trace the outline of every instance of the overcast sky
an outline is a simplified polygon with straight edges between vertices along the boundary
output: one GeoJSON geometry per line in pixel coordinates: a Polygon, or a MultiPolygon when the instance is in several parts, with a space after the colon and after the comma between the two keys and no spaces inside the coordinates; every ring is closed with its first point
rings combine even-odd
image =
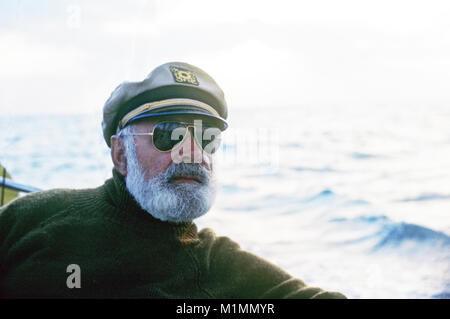
{"type": "Polygon", "coordinates": [[[182,1],[167,0],[101,1],[74,0],[68,1],[0,0],[0,106],[2,113],[74,113],[99,112],[112,90],[123,80],[141,80],[157,65],[170,61],[184,61],[198,66],[213,76],[223,89],[230,107],[243,107],[291,105],[362,105],[366,106],[412,104],[448,105],[450,101],[450,1],[377,0],[275,1],[198,1],[194,0],[182,1]]]}

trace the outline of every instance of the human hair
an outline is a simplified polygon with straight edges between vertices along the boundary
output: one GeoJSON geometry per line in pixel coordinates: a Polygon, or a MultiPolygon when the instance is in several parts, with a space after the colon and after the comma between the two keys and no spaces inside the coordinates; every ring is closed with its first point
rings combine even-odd
{"type": "Polygon", "coordinates": [[[116,135],[119,137],[123,137],[128,134],[134,133],[134,126],[135,125],[131,124],[121,129],[118,127],[116,131],[116,135]]]}
{"type": "Polygon", "coordinates": [[[134,136],[132,135],[134,132],[134,125],[130,124],[122,129],[119,129],[118,127],[116,135],[120,138],[122,138],[124,143],[126,156],[127,155],[132,151],[135,152],[135,143],[134,136]]]}

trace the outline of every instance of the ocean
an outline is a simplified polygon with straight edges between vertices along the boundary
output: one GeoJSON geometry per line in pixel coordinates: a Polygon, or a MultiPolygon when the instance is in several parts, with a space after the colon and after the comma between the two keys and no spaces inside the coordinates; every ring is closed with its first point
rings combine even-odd
{"type": "MultiPolygon", "coordinates": [[[[331,105],[260,108],[230,108],[229,129],[222,135],[222,147],[216,156],[219,190],[215,204],[210,212],[196,221],[199,228],[212,227],[218,236],[227,236],[239,243],[241,247],[267,259],[310,285],[344,293],[348,298],[450,298],[450,124],[450,108],[432,105],[355,107],[331,105]]],[[[0,163],[8,169],[14,181],[43,189],[97,187],[111,176],[112,162],[101,132],[101,114],[70,114],[10,115],[6,109],[1,118],[0,163]]]]}

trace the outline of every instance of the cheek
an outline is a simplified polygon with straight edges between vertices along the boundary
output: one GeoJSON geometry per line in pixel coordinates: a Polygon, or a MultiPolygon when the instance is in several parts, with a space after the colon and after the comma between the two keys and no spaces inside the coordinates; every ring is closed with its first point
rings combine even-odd
{"type": "Polygon", "coordinates": [[[146,178],[150,179],[163,172],[164,172],[171,163],[171,157],[170,152],[166,153],[163,153],[153,149],[148,149],[137,152],[138,159],[145,171],[146,178]]]}
{"type": "Polygon", "coordinates": [[[213,168],[214,159],[214,155],[205,154],[204,152],[203,159],[203,164],[208,170],[212,170],[213,168]]]}

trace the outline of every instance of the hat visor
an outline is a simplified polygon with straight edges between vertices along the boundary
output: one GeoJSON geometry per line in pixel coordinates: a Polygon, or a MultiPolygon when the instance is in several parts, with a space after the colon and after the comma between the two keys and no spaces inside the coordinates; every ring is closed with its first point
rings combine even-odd
{"type": "Polygon", "coordinates": [[[175,117],[189,116],[189,118],[195,118],[195,116],[200,116],[200,118],[212,123],[218,127],[222,131],[228,128],[228,123],[222,118],[218,116],[212,114],[208,112],[204,112],[200,110],[189,110],[185,109],[185,110],[161,111],[157,112],[140,114],[134,117],[127,122],[127,125],[137,120],[145,118],[158,117],[164,117],[164,118],[177,116],[175,117]]]}

